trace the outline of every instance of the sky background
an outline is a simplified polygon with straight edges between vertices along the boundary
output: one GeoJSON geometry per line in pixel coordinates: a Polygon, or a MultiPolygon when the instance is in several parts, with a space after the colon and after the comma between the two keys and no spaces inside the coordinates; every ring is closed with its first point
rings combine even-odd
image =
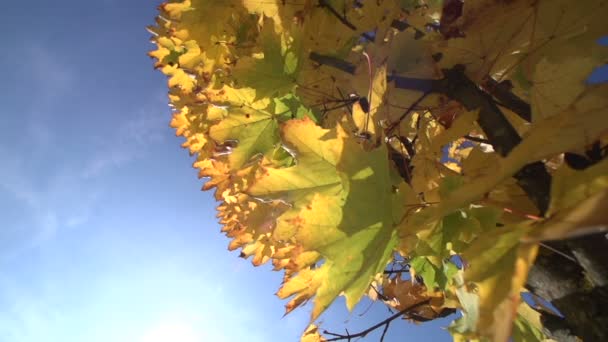
{"type": "MultiPolygon", "coordinates": [[[[219,231],[211,192],[200,192],[201,183],[191,165],[193,161],[168,125],[171,113],[166,103],[166,81],[145,53],[152,48],[145,27],[153,22],[158,1],[143,0],[53,1],[4,1],[0,32],[1,44],[0,147],[0,342],[189,342],[212,341],[296,341],[308,322],[309,306],[282,318],[284,302],[274,296],[282,276],[266,267],[256,268],[226,249],[228,241],[219,231]]],[[[322,318],[324,328],[343,333],[346,321],[351,332],[360,330],[390,315],[382,304],[358,306],[352,314],[347,313],[342,298],[322,318]]],[[[394,322],[385,341],[451,341],[441,326],[447,326],[454,317],[420,325],[394,322]]],[[[380,332],[371,335],[366,341],[378,341],[380,332]]]]}

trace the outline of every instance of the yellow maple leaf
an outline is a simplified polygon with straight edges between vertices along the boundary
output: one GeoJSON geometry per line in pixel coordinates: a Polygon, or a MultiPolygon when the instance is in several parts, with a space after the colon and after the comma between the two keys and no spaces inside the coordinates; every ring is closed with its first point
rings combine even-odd
{"type": "Polygon", "coordinates": [[[293,208],[279,217],[273,235],[276,240],[293,242],[307,250],[318,252],[324,259],[323,265],[315,269],[305,269],[286,282],[279,293],[281,297],[296,295],[288,305],[288,311],[315,295],[312,318],[316,319],[340,293],[344,293],[348,307],[352,308],[366,291],[374,276],[381,271],[390,257],[395,241],[393,225],[392,201],[399,199],[390,193],[391,184],[385,148],[380,148],[367,153],[358,145],[356,139],[348,137],[339,127],[333,131],[321,129],[309,120],[291,120],[283,127],[283,140],[294,148],[299,161],[298,165],[281,169],[266,168],[261,170],[259,177],[248,190],[250,195],[269,199],[278,198],[292,203],[293,208]],[[362,212],[376,213],[372,215],[361,216],[362,212]],[[384,187],[388,192],[376,191],[384,187]]]}

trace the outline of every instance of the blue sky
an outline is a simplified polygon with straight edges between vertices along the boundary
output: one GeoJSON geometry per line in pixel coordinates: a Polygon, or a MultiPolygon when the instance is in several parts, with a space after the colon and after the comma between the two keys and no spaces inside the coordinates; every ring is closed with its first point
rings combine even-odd
{"type": "MultiPolygon", "coordinates": [[[[202,193],[191,159],[169,127],[170,110],[166,103],[166,82],[145,53],[152,48],[145,26],[153,22],[157,2],[140,0],[58,1],[6,1],[0,23],[2,84],[0,122],[0,209],[0,342],[188,342],[213,341],[296,341],[308,321],[309,307],[282,318],[284,303],[274,296],[282,276],[266,267],[253,268],[249,262],[226,250],[228,240],[219,233],[211,193],[202,193]]],[[[366,303],[349,315],[342,299],[323,318],[325,328],[342,332],[346,320],[350,331],[360,330],[390,315],[380,303],[373,306],[361,319],[366,303]]],[[[394,322],[385,341],[433,341],[450,340],[449,335],[438,327],[448,325],[451,319],[418,326],[394,322]]],[[[378,341],[378,333],[367,340],[378,341]]]]}

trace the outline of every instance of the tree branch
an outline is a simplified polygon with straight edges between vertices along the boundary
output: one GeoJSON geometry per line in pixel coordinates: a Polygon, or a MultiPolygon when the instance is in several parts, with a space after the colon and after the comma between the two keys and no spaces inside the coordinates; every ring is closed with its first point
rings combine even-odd
{"type": "Polygon", "coordinates": [[[437,82],[438,90],[453,99],[460,102],[467,110],[479,109],[479,113],[478,122],[496,152],[505,157],[521,140],[518,133],[509,122],[489,95],[479,90],[476,84],[465,76],[463,67],[457,66],[453,68],[444,70],[445,78],[437,82]]]}
{"type": "MultiPolygon", "coordinates": [[[[608,286],[594,286],[587,274],[586,270],[577,263],[565,262],[563,257],[548,250],[541,250],[538,255],[529,273],[526,286],[531,292],[550,302],[563,314],[564,318],[556,317],[552,315],[542,315],[542,322],[549,335],[560,341],[575,341],[574,336],[579,336],[585,341],[608,341],[608,313],[605,309],[608,305],[608,286]]],[[[608,243],[603,235],[592,236],[604,251],[608,250],[608,243]]],[[[557,247],[571,246],[573,241],[556,241],[557,247]]]]}
{"type": "Polygon", "coordinates": [[[531,106],[511,92],[510,86],[498,82],[491,77],[487,77],[481,85],[485,91],[494,96],[500,103],[504,107],[509,109],[526,121],[531,123],[531,106]]]}
{"type": "Polygon", "coordinates": [[[404,269],[400,270],[387,270],[383,271],[383,274],[396,274],[407,273],[410,271],[407,269],[404,269]]]}
{"type": "Polygon", "coordinates": [[[429,303],[431,299],[427,299],[427,300],[417,303],[408,307],[380,322],[358,333],[352,334],[348,333],[345,335],[338,334],[325,331],[322,333],[336,337],[327,340],[327,342],[334,341],[346,340],[350,341],[355,338],[359,337],[363,337],[375,330],[383,326],[389,326],[390,322],[412,310],[418,307],[429,303]]]}
{"type": "MultiPolygon", "coordinates": [[[[468,110],[480,109],[479,116],[477,121],[497,153],[504,157],[517,145],[521,142],[521,138],[517,132],[494,102],[491,96],[479,89],[479,87],[464,74],[464,67],[456,66],[450,69],[443,70],[445,77],[436,83],[438,88],[446,95],[453,99],[458,101],[468,110]]],[[[550,195],[551,177],[541,160],[525,166],[514,175],[520,185],[539,210],[542,215],[548,210],[550,195]]]]}

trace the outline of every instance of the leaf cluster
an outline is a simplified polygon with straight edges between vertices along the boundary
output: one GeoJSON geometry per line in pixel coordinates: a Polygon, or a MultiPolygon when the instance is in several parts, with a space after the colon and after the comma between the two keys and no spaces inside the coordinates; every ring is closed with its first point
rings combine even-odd
{"type": "MultiPolygon", "coordinates": [[[[174,113],[170,124],[196,159],[194,166],[206,181],[203,190],[214,189],[222,231],[230,238],[229,250],[238,249],[257,266],[269,261],[286,275],[277,296],[288,299],[287,313],[312,299],[312,322],[341,294],[351,310],[365,294],[398,310],[424,302],[404,317],[434,319],[447,310],[460,309],[464,315],[449,327],[456,340],[542,340],[539,316],[519,298],[541,242],[583,234],[607,221],[598,214],[608,203],[608,160],[604,159],[608,137],[608,85],[586,83],[589,73],[608,60],[607,48],[596,43],[604,32],[608,6],[605,0],[479,0],[455,1],[423,0],[381,1],[331,0],[176,0],[161,4],[155,26],[148,28],[153,34],[155,67],[168,76],[169,97],[174,113]],[[405,257],[409,262],[407,272],[385,272],[387,266],[405,257]],[[594,160],[584,156],[593,146],[601,152],[594,160]],[[578,157],[586,162],[582,168],[567,162],[578,157]],[[542,175],[544,181],[529,176],[542,175]]],[[[324,341],[316,325],[307,328],[303,341],[324,341]]]]}

